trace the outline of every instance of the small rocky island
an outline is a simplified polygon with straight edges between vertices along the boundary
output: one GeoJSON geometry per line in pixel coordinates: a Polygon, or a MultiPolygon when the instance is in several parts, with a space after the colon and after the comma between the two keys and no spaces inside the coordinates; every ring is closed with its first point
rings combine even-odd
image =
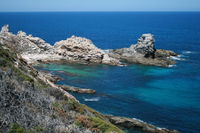
{"type": "Polygon", "coordinates": [[[0,132],[21,133],[42,133],[40,132],[49,133],[123,133],[123,129],[130,129],[150,133],[179,133],[175,130],[169,130],[164,128],[160,128],[147,123],[140,120],[121,117],[104,115],[92,109],[85,105],[78,103],[80,102],[67,91],[71,91],[81,93],[95,93],[95,91],[88,89],[84,89],[68,86],[60,86],[53,83],[59,79],[47,73],[41,72],[32,67],[32,64],[43,62],[59,62],[61,61],[83,63],[99,63],[113,65],[122,65],[125,63],[138,63],[145,64],[140,60],[145,59],[149,59],[151,63],[146,63],[146,65],[151,65],[166,66],[173,63],[167,57],[176,55],[174,52],[162,50],[156,50],[154,47],[154,40],[152,34],[146,34],[141,37],[136,45],[133,45],[129,48],[114,50],[110,50],[107,52],[96,47],[90,40],[74,36],[66,40],[58,42],[53,46],[47,43],[43,40],[37,37],[33,37],[23,32],[20,32],[16,35],[8,31],[8,26],[4,26],[0,33],[0,132]],[[134,57],[135,59],[130,60],[128,59],[134,57]]]}
{"type": "Polygon", "coordinates": [[[175,61],[171,60],[170,58],[171,56],[175,56],[179,55],[174,52],[169,50],[166,50],[156,49],[154,44],[155,40],[153,35],[151,34],[143,34],[138,40],[137,44],[134,45],[134,44],[129,47],[130,48],[124,48],[111,50],[110,49],[108,53],[110,57],[120,60],[122,62],[129,63],[133,63],[146,65],[150,65],[167,67],[170,65],[176,64],[175,63],[175,61]]]}
{"type": "Polygon", "coordinates": [[[1,31],[1,41],[9,47],[13,49],[22,56],[22,58],[26,60],[29,64],[33,64],[43,62],[47,63],[50,62],[67,62],[71,63],[94,64],[104,64],[121,66],[134,63],[148,65],[160,66],[167,67],[175,63],[176,62],[170,59],[171,56],[178,56],[175,52],[167,50],[162,50],[156,49],[154,44],[155,40],[153,34],[144,34],[138,39],[138,43],[127,48],[108,50],[103,50],[95,46],[91,40],[85,38],[73,36],[70,38],[57,42],[53,45],[47,44],[43,39],[36,37],[31,36],[33,35],[27,35],[25,32],[19,31],[17,35],[13,34],[9,31],[8,25],[5,25],[1,31]]]}

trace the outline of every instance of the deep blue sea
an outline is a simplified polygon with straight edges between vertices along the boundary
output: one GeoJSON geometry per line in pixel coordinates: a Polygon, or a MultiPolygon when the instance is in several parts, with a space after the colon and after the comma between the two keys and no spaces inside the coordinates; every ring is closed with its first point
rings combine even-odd
{"type": "Polygon", "coordinates": [[[144,33],[151,33],[155,35],[156,41],[156,48],[160,48],[173,50],[182,55],[178,58],[176,66],[166,68],[138,65],[131,65],[127,67],[121,67],[102,65],[95,65],[89,66],[85,65],[63,64],[41,64],[36,68],[49,71],[60,76],[64,79],[57,84],[65,84],[79,87],[95,89],[97,94],[88,95],[78,94],[74,94],[81,102],[103,113],[129,117],[133,118],[137,118],[156,125],[156,126],[179,130],[183,133],[200,133],[200,12],[81,12],[74,12],[40,13],[0,13],[0,26],[6,24],[10,24],[10,29],[13,33],[17,33],[17,31],[22,30],[29,34],[43,38],[49,43],[53,44],[57,41],[65,39],[73,35],[89,38],[100,48],[104,49],[115,48],[128,47],[132,44],[136,43],[138,38],[144,33]]]}

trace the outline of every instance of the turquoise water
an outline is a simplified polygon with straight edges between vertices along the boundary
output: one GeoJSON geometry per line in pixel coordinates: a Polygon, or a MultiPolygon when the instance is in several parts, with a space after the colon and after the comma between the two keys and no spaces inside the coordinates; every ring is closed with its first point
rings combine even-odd
{"type": "Polygon", "coordinates": [[[178,61],[177,65],[170,68],[166,68],[138,65],[131,65],[127,67],[121,67],[102,65],[93,65],[89,66],[87,65],[53,64],[42,64],[36,67],[39,69],[48,71],[63,78],[64,80],[58,82],[58,84],[63,84],[77,86],[79,87],[95,89],[97,94],[88,95],[84,94],[74,94],[82,103],[86,104],[95,109],[106,114],[110,114],[137,118],[156,125],[160,127],[165,127],[179,130],[186,133],[198,133],[200,121],[200,83],[199,74],[200,66],[193,64],[192,56],[196,55],[193,53],[186,56],[184,61],[178,61]]]}
{"type": "Polygon", "coordinates": [[[169,68],[164,68],[149,66],[135,65],[131,65],[127,67],[121,67],[101,65],[95,65],[89,66],[85,65],[63,64],[44,64],[36,67],[39,69],[46,70],[63,78],[58,84],[65,84],[79,87],[95,89],[98,93],[94,95],[73,94],[83,103],[103,113],[137,118],[156,125],[162,127],[179,130],[183,133],[200,133],[200,42],[200,12],[83,12],[65,12],[33,13],[0,13],[0,25],[9,24],[12,32],[16,33],[19,29],[35,36],[39,36],[52,45],[57,41],[65,39],[70,36],[75,35],[89,38],[100,48],[105,49],[127,47],[136,42],[139,37],[144,33],[151,33],[155,35],[156,39],[156,48],[169,49],[173,50],[182,55],[176,66],[169,68]]]}

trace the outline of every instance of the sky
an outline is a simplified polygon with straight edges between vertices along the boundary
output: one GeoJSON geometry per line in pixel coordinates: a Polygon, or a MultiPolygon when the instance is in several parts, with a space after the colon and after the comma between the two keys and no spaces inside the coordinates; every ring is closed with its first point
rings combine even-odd
{"type": "Polygon", "coordinates": [[[31,11],[29,12],[36,11],[200,11],[200,0],[0,0],[0,12],[18,12],[31,11]]]}

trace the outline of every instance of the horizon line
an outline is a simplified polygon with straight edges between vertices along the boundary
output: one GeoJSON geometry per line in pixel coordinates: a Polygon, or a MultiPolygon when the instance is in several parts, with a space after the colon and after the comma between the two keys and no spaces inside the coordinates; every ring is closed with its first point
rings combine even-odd
{"type": "Polygon", "coordinates": [[[33,12],[37,13],[38,12],[38,13],[43,12],[200,12],[200,11],[4,11],[0,11],[0,13],[22,13],[29,12],[33,12]]]}

